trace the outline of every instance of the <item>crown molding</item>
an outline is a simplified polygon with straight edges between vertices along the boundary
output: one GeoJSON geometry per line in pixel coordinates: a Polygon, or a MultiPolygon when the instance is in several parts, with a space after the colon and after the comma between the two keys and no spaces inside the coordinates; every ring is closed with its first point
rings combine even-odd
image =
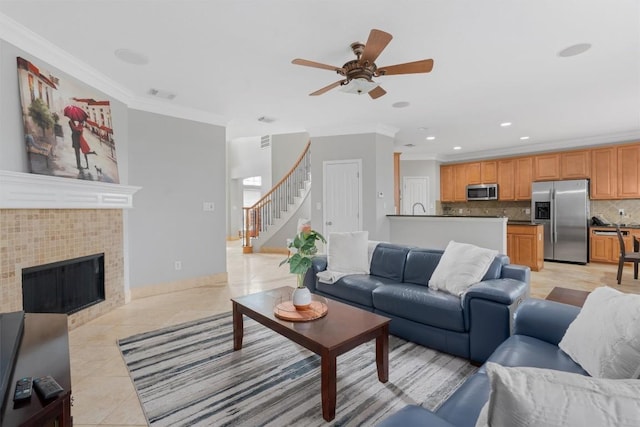
{"type": "Polygon", "coordinates": [[[130,99],[128,107],[132,109],[188,120],[226,127],[230,121],[227,118],[201,110],[194,109],[177,105],[169,104],[173,101],[166,101],[164,102],[138,97],[130,99]]]}
{"type": "Polygon", "coordinates": [[[400,160],[433,160],[437,161],[442,160],[436,154],[430,153],[425,153],[415,152],[417,153],[409,152],[402,152],[400,156],[400,160]]]}

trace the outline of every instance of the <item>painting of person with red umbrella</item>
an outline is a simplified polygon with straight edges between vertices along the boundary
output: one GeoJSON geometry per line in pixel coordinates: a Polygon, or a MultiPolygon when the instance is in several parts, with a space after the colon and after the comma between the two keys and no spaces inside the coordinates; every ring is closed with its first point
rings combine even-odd
{"type": "Polygon", "coordinates": [[[107,96],[77,80],[63,74],[59,71],[54,72],[23,58],[17,57],[20,103],[24,129],[24,136],[20,142],[25,146],[27,163],[31,173],[84,180],[118,184],[119,180],[116,139],[114,135],[111,103],[107,96]]]}
{"type": "Polygon", "coordinates": [[[74,105],[70,105],[64,108],[64,115],[70,119],[68,123],[71,129],[72,147],[74,148],[76,159],[76,163],[78,170],[82,170],[80,152],[84,154],[86,165],[83,169],[89,169],[88,154],[96,154],[96,152],[91,150],[89,145],[83,135],[85,121],[88,117],[87,113],[82,109],[74,105]]]}

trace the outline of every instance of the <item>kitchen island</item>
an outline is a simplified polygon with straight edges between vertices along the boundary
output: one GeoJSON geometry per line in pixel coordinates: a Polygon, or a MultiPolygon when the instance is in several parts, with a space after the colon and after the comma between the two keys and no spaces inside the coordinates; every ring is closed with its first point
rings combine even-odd
{"type": "Polygon", "coordinates": [[[450,240],[463,243],[468,243],[485,248],[494,249],[503,254],[507,254],[507,217],[442,216],[434,215],[387,215],[390,221],[390,243],[413,245],[425,248],[445,249],[450,240]]]}

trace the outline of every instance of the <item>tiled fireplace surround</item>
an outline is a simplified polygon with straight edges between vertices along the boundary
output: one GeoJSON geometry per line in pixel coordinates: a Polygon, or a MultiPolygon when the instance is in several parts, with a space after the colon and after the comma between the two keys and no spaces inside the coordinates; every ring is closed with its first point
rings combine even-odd
{"type": "Polygon", "coordinates": [[[0,313],[22,310],[22,269],[104,252],[105,300],[68,316],[68,326],[72,329],[104,314],[125,303],[124,246],[123,209],[132,208],[133,196],[139,187],[0,170],[0,313]]]}
{"type": "Polygon", "coordinates": [[[124,303],[123,224],[122,209],[0,209],[0,312],[22,310],[22,269],[30,267],[104,252],[105,282],[105,301],[99,303],[69,316],[69,325],[71,329],[108,312],[124,303]]]}

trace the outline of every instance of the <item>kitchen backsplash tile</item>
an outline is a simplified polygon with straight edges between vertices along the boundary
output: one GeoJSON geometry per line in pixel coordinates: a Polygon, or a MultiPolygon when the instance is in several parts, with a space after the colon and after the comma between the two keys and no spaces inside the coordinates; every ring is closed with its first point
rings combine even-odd
{"type": "Polygon", "coordinates": [[[640,200],[636,199],[627,199],[625,200],[597,200],[591,201],[591,215],[599,215],[611,223],[620,223],[634,225],[640,224],[640,200]],[[619,213],[619,209],[624,209],[624,215],[620,216],[619,213]]]}
{"type": "MultiPolygon", "coordinates": [[[[531,212],[527,213],[531,207],[531,202],[527,201],[519,202],[483,201],[474,201],[470,202],[448,203],[436,203],[436,214],[441,215],[472,216],[507,216],[510,220],[525,221],[531,220],[531,212]]],[[[627,200],[594,200],[590,201],[590,215],[600,215],[611,223],[640,224],[640,200],[636,199],[629,199],[627,200]],[[621,217],[619,214],[619,209],[623,209],[625,214],[621,217]]]]}
{"type": "Polygon", "coordinates": [[[505,216],[513,220],[525,221],[531,218],[530,212],[531,202],[511,202],[489,201],[473,201],[471,202],[449,203],[443,203],[439,205],[441,211],[437,214],[444,215],[469,216],[505,216]]]}

